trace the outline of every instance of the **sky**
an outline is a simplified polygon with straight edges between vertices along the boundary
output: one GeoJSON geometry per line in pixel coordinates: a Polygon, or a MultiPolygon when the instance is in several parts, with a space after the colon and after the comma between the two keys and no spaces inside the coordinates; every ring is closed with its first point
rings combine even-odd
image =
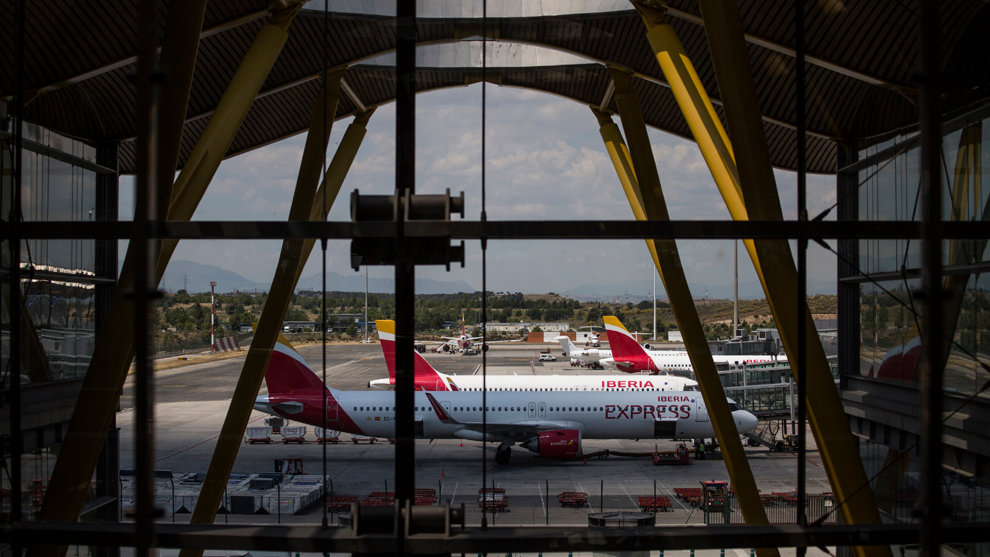
{"type": "MultiPolygon", "coordinates": [[[[595,118],[587,106],[547,93],[488,84],[487,88],[486,197],[488,220],[633,219],[633,215],[603,145],[595,118]]],[[[588,290],[640,299],[652,295],[654,268],[643,240],[571,240],[563,241],[490,241],[487,249],[488,291],[572,294],[588,290]]],[[[465,220],[481,220],[481,83],[465,87],[422,93],[417,96],[416,193],[464,192],[466,200],[465,220]]],[[[194,220],[286,220],[306,135],[301,134],[223,161],[195,214],[194,220]]],[[[731,218],[695,143],[655,129],[648,130],[669,211],[673,219],[696,220],[731,218]]],[[[388,194],[394,190],[395,109],[393,102],[379,107],[369,122],[367,134],[330,215],[330,221],[349,221],[349,196],[356,188],[363,194],[388,194]]],[[[181,241],[173,259],[217,265],[260,283],[271,281],[281,241],[181,241]]],[[[724,298],[732,296],[733,241],[682,240],[677,243],[694,298],[724,298]]],[[[465,268],[417,267],[417,277],[464,281],[479,291],[482,287],[480,242],[468,241],[465,268]]],[[[808,253],[809,293],[835,293],[835,256],[812,243],[808,253]]],[[[808,175],[808,213],[813,217],[836,202],[835,176],[808,175]]],[[[796,173],[777,170],[775,174],[785,219],[796,218],[796,173]]],[[[344,275],[354,273],[349,264],[349,241],[330,241],[326,253],[327,269],[344,275]]],[[[739,282],[740,298],[763,297],[744,249],[740,249],[739,282]]],[[[127,221],[133,213],[133,179],[121,178],[120,218],[127,221]]],[[[351,118],[334,123],[327,158],[328,164],[351,118]]],[[[319,273],[323,255],[317,245],[303,275],[319,273]]],[[[370,277],[393,277],[392,267],[370,267],[370,277]]],[[[658,280],[657,297],[666,297],[658,280]]]]}

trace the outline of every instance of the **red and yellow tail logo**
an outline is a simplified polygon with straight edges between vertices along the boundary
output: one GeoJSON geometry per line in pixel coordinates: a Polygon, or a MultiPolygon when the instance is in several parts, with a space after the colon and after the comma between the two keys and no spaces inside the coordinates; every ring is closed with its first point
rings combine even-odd
{"type": "MultiPolygon", "coordinates": [[[[419,353],[414,351],[413,355],[414,361],[414,380],[416,390],[435,391],[458,390],[449,377],[445,382],[443,376],[424,359],[419,353]]],[[[391,320],[375,320],[391,384],[395,383],[396,364],[395,357],[395,322],[391,320]]]]}

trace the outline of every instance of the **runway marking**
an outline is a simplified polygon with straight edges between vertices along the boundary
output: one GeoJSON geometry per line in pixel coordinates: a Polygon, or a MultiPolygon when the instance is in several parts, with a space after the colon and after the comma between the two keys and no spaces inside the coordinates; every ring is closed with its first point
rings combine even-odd
{"type": "MultiPolygon", "coordinates": [[[[537,483],[538,492],[540,500],[541,506],[541,510],[544,514],[546,518],[547,515],[547,505],[544,501],[541,485],[537,483]]],[[[547,499],[549,499],[549,490],[547,493],[547,499]]]]}
{"type": "Polygon", "coordinates": [[[454,499],[455,499],[459,482],[455,482],[452,494],[451,493],[450,504],[452,508],[454,504],[454,499]]]}
{"type": "Polygon", "coordinates": [[[160,385],[157,387],[164,388],[185,388],[188,386],[186,385],[160,385]]]}
{"type": "MultiPolygon", "coordinates": [[[[217,439],[221,434],[217,433],[201,440],[194,444],[188,446],[182,449],[156,459],[156,462],[161,462],[168,459],[189,451],[194,448],[217,439]]],[[[251,423],[258,422],[259,420],[263,420],[266,416],[259,416],[259,417],[248,422],[251,423]]]]}
{"type": "Polygon", "coordinates": [[[634,499],[632,495],[630,495],[626,489],[625,484],[620,482],[620,486],[623,491],[626,494],[633,506],[638,508],[639,504],[638,505],[638,500],[634,499]]]}
{"type": "Polygon", "coordinates": [[[670,500],[677,503],[681,508],[683,510],[688,510],[688,508],[681,499],[671,492],[662,482],[658,482],[658,485],[663,487],[664,490],[670,500]]]}

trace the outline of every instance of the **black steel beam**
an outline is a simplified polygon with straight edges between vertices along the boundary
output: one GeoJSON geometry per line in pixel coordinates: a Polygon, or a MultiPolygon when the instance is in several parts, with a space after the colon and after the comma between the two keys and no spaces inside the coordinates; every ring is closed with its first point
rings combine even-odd
{"type": "MultiPolygon", "coordinates": [[[[406,237],[448,237],[453,240],[477,240],[484,237],[494,240],[569,240],[668,239],[804,238],[813,241],[819,239],[922,239],[921,223],[911,221],[855,222],[815,221],[624,221],[620,220],[576,221],[490,221],[438,222],[406,222],[403,229],[406,237]]],[[[359,238],[388,238],[396,236],[396,225],[393,221],[345,222],[253,221],[152,222],[152,238],[225,240],[244,239],[325,238],[332,240],[359,238]]],[[[17,233],[23,239],[125,239],[132,236],[134,224],[130,222],[106,223],[94,222],[55,221],[51,222],[19,222],[17,233]]],[[[984,222],[944,222],[941,236],[945,239],[987,237],[988,230],[984,222]]],[[[5,221],[0,224],[0,230],[7,236],[14,232],[10,223],[5,221]]]]}
{"type": "MultiPolygon", "coordinates": [[[[869,527],[843,525],[802,527],[794,525],[750,526],[675,526],[602,529],[579,527],[509,527],[469,528],[446,534],[416,534],[405,537],[404,548],[407,553],[543,552],[596,551],[606,546],[612,551],[704,549],[765,547],[796,547],[916,544],[920,538],[917,524],[873,524],[869,527]]],[[[174,548],[261,550],[300,552],[395,552],[399,539],[392,535],[355,535],[350,528],[325,528],[315,525],[203,525],[156,524],[153,529],[157,547],[174,548]]],[[[137,543],[132,523],[19,522],[5,531],[5,540],[25,545],[44,544],[54,538],[71,545],[131,547],[137,543]]],[[[964,524],[946,522],[941,539],[943,543],[972,543],[985,541],[990,522],[964,524]]]]}
{"type": "MultiPolygon", "coordinates": [[[[386,228],[394,237],[395,263],[394,267],[396,320],[395,343],[395,407],[396,411],[394,476],[395,480],[395,498],[400,508],[412,505],[415,486],[415,458],[414,371],[413,349],[414,339],[415,262],[410,248],[412,244],[408,233],[411,223],[405,219],[403,211],[396,211],[394,222],[389,222],[386,228]]],[[[396,48],[395,195],[397,200],[416,193],[415,183],[416,123],[415,117],[416,53],[416,0],[396,0],[396,48]]],[[[406,553],[401,535],[398,545],[391,548],[389,552],[406,553]]]]}

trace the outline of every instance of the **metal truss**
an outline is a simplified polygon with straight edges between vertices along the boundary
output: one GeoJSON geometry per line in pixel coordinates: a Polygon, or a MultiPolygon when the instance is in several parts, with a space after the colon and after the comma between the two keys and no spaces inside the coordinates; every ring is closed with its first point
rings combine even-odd
{"type": "MultiPolygon", "coordinates": [[[[763,547],[803,547],[904,545],[919,543],[919,530],[917,524],[881,524],[865,527],[847,525],[802,527],[794,525],[750,526],[709,526],[702,528],[691,526],[597,529],[585,527],[511,527],[468,528],[447,534],[433,533],[409,534],[401,537],[390,534],[357,535],[349,528],[301,525],[193,525],[155,524],[151,547],[214,550],[226,549],[295,552],[394,553],[417,554],[495,552],[529,552],[598,551],[606,547],[611,551],[709,549],[763,547]]],[[[22,522],[13,525],[3,536],[12,544],[27,545],[42,544],[57,538],[62,544],[127,547],[138,545],[134,525],[129,523],[22,522]]],[[[990,523],[944,524],[942,543],[972,543],[985,541],[990,523]]]]}
{"type": "MultiPolygon", "coordinates": [[[[816,240],[825,239],[925,239],[920,223],[913,221],[713,221],[709,220],[689,221],[564,220],[558,221],[489,221],[404,222],[403,236],[410,238],[443,236],[465,240],[541,240],[700,239],[779,238],[816,240]]],[[[398,236],[396,221],[352,222],[269,221],[201,221],[189,222],[159,221],[148,224],[152,229],[151,237],[161,239],[237,240],[252,239],[318,239],[389,238],[398,236]]],[[[126,239],[131,237],[136,225],[131,222],[21,222],[17,224],[18,236],[23,239],[126,239]]],[[[987,224],[980,222],[942,222],[944,239],[988,237],[987,224]]],[[[13,232],[11,224],[5,221],[0,226],[6,236],[13,232]]]]}

